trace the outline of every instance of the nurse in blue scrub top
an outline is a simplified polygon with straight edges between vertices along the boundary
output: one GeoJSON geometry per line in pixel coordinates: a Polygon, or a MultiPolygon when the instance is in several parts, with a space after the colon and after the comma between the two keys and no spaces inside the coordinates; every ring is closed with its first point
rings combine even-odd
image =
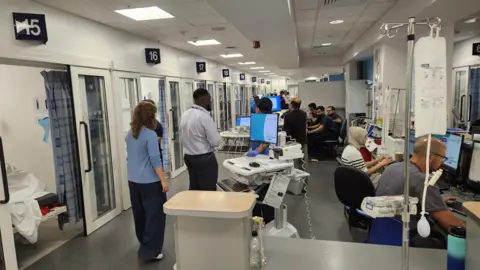
{"type": "MultiPolygon", "coordinates": [[[[251,142],[252,150],[247,153],[248,158],[249,157],[254,157],[260,154],[268,155],[269,151],[269,144],[258,142],[253,141],[251,142]]],[[[271,114],[273,105],[272,101],[268,98],[265,97],[259,100],[258,100],[256,108],[256,113],[261,114],[271,114]]]]}

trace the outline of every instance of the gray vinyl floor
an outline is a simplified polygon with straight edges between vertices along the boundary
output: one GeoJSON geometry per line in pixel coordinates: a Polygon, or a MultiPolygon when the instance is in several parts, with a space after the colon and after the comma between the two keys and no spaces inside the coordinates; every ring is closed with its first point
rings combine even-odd
{"type": "MultiPolygon", "coordinates": [[[[152,269],[161,270],[172,270],[175,259],[174,246],[171,220],[167,220],[166,237],[164,247],[164,260],[152,263],[141,263],[137,258],[138,243],[134,231],[134,226],[131,211],[127,211],[88,237],[79,236],[69,241],[26,269],[31,270],[57,269],[68,270],[137,270],[148,270],[152,269]]],[[[309,199],[311,210],[313,232],[317,239],[339,241],[353,241],[344,218],[342,207],[335,195],[333,177],[334,171],[337,166],[335,161],[321,161],[309,164],[309,171],[312,175],[309,181],[309,199]]],[[[287,195],[286,202],[288,206],[288,221],[296,227],[302,238],[310,238],[311,234],[309,229],[303,196],[287,195]]],[[[188,175],[184,173],[170,182],[172,194],[186,189],[188,185],[188,175]]],[[[227,172],[220,167],[220,178],[227,176],[227,172]]],[[[218,155],[220,165],[223,157],[218,155]]]]}

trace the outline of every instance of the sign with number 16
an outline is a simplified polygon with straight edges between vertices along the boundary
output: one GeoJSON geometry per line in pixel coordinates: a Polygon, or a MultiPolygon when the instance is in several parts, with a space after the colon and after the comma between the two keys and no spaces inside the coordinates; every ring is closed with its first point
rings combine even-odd
{"type": "Polygon", "coordinates": [[[145,51],[146,63],[151,64],[159,64],[161,63],[160,50],[161,49],[155,48],[146,48],[145,51]]]}

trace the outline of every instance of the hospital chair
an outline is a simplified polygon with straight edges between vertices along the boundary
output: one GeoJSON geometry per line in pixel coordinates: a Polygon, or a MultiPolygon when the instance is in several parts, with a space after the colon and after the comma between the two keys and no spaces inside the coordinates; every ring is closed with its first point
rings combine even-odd
{"type": "Polygon", "coordinates": [[[371,218],[360,210],[362,201],[366,197],[375,196],[375,189],[369,176],[365,173],[357,169],[351,167],[341,166],[336,169],[334,174],[335,190],[337,197],[345,206],[344,212],[348,219],[348,225],[350,230],[353,226],[361,229],[368,230],[370,226],[371,218]]]}

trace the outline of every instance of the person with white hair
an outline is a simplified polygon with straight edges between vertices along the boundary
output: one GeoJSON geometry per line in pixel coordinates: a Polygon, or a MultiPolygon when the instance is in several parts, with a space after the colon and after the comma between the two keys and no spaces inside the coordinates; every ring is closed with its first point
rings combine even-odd
{"type": "Polygon", "coordinates": [[[345,148],[342,154],[341,158],[343,165],[353,167],[364,172],[368,174],[372,180],[372,182],[376,188],[380,179],[380,175],[379,171],[386,166],[392,162],[392,157],[381,157],[371,161],[365,162],[359,149],[364,146],[367,140],[367,132],[364,128],[356,127],[350,127],[348,131],[348,144],[345,148]]]}

